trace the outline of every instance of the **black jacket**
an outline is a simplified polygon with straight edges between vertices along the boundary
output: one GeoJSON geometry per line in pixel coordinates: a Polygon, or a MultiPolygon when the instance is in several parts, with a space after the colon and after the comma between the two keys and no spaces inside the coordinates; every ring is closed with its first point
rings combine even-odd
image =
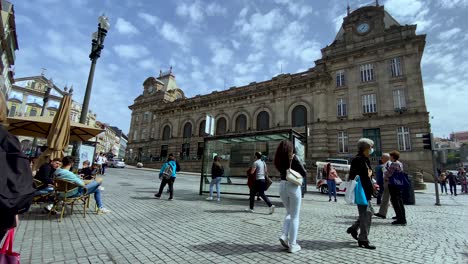
{"type": "Polygon", "coordinates": [[[51,163],[46,163],[41,166],[35,177],[38,180],[45,184],[44,188],[45,186],[46,188],[48,183],[49,184],[53,185],[53,181],[54,177],[53,172],[54,174],[55,170],[50,164],[51,163]]]}
{"type": "Polygon", "coordinates": [[[218,166],[214,163],[213,162],[211,171],[212,177],[212,179],[216,179],[218,177],[222,177],[224,174],[224,169],[222,165],[218,166]]]}
{"type": "Polygon", "coordinates": [[[357,175],[359,175],[362,186],[366,195],[367,200],[371,200],[372,195],[374,191],[373,185],[371,180],[368,176],[368,169],[372,169],[370,165],[370,160],[362,154],[358,153],[354,159],[352,160],[351,165],[349,177],[350,180],[354,180],[357,175]]]}

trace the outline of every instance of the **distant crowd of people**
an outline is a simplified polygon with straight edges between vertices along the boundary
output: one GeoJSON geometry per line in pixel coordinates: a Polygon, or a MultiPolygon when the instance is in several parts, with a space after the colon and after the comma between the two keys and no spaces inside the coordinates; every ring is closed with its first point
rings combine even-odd
{"type": "Polygon", "coordinates": [[[449,185],[449,187],[451,195],[457,196],[457,184],[461,184],[461,193],[468,193],[468,190],[467,185],[468,185],[466,172],[464,168],[459,168],[459,169],[456,175],[451,171],[441,172],[443,171],[438,170],[439,175],[438,179],[440,186],[442,195],[445,192],[446,195],[448,195],[447,186],[447,182],[449,185]]]}

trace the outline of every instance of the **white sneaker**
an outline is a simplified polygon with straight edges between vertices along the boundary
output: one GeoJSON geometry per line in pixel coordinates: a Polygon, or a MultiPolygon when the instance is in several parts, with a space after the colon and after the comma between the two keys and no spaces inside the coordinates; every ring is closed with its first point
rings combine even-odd
{"type": "Polygon", "coordinates": [[[246,208],[245,211],[247,212],[254,213],[254,210],[249,208],[246,208]]]}
{"type": "Polygon", "coordinates": [[[100,191],[104,191],[104,187],[100,186],[98,188],[100,191]]]}
{"type": "Polygon", "coordinates": [[[219,198],[217,198],[217,202],[220,202],[222,200],[219,198]]]}
{"type": "Polygon", "coordinates": [[[281,244],[284,248],[289,249],[289,245],[287,237],[286,237],[283,235],[281,235],[279,239],[279,240],[281,244]]]}
{"type": "Polygon", "coordinates": [[[292,244],[294,245],[290,245],[289,248],[288,252],[290,253],[294,253],[300,251],[301,249],[300,245],[296,244],[292,244]]]}
{"type": "Polygon", "coordinates": [[[111,212],[111,211],[105,208],[99,208],[97,213],[100,214],[106,214],[111,212]]]}
{"type": "Polygon", "coordinates": [[[205,199],[209,201],[213,200],[213,197],[208,197],[205,199]]]}
{"type": "Polygon", "coordinates": [[[273,206],[269,207],[269,214],[273,214],[275,209],[275,205],[271,205],[273,206]]]}

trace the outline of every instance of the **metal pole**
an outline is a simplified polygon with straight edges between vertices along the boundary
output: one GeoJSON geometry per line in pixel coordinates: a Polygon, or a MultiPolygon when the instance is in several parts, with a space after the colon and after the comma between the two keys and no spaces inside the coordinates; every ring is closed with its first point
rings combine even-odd
{"type": "MultiPolygon", "coordinates": [[[[41,117],[44,116],[47,103],[48,102],[51,89],[50,85],[49,87],[48,85],[44,94],[43,100],[43,104],[40,115],[41,117]]],[[[37,137],[34,137],[32,144],[31,151],[31,156],[35,156],[36,152],[37,142],[37,137]],[[34,150],[34,155],[32,155],[32,153],[34,150]]]]}
{"type": "Polygon", "coordinates": [[[93,58],[92,61],[88,78],[85,94],[83,103],[79,122],[82,124],[86,124],[87,114],[88,114],[89,104],[91,93],[94,76],[96,62],[98,58],[93,58]]]}
{"type": "Polygon", "coordinates": [[[438,186],[439,188],[437,174],[437,169],[436,162],[434,158],[435,157],[433,148],[434,148],[433,134],[431,132],[431,151],[433,168],[434,176],[434,180],[436,197],[436,201],[435,205],[438,206],[442,205],[440,203],[439,191],[438,186]]]}

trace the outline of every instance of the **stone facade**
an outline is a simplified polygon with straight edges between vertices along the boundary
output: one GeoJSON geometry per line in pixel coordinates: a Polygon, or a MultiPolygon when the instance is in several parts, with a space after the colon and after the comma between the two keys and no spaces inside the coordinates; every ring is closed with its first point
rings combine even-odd
{"type": "Polygon", "coordinates": [[[0,12],[1,14],[0,29],[0,90],[5,96],[10,92],[14,78],[15,51],[18,50],[18,41],[16,32],[15,15],[14,5],[7,1],[1,0],[0,3],[0,12]]]}
{"type": "Polygon", "coordinates": [[[432,169],[432,152],[423,149],[422,139],[415,135],[430,132],[428,113],[426,107],[420,65],[425,45],[425,35],[415,35],[416,25],[401,25],[386,12],[383,6],[368,6],[357,9],[344,18],[342,27],[333,43],[322,49],[322,58],[316,61],[314,67],[304,72],[293,74],[282,74],[263,82],[254,82],[242,87],[232,87],[225,91],[187,98],[175,84],[175,77],[171,72],[148,78],[143,84],[143,94],[136,98],[133,105],[129,106],[132,112],[128,146],[133,160],[156,160],[170,153],[180,153],[181,159],[194,160],[200,158],[204,132],[204,121],[207,114],[215,116],[216,134],[226,134],[239,132],[292,127],[298,131],[307,134],[307,162],[309,166],[316,161],[331,157],[351,159],[356,153],[355,142],[363,136],[372,138],[376,143],[376,155],[373,159],[374,163],[381,153],[400,149],[402,160],[410,170],[424,171],[428,180],[432,169]]]}

